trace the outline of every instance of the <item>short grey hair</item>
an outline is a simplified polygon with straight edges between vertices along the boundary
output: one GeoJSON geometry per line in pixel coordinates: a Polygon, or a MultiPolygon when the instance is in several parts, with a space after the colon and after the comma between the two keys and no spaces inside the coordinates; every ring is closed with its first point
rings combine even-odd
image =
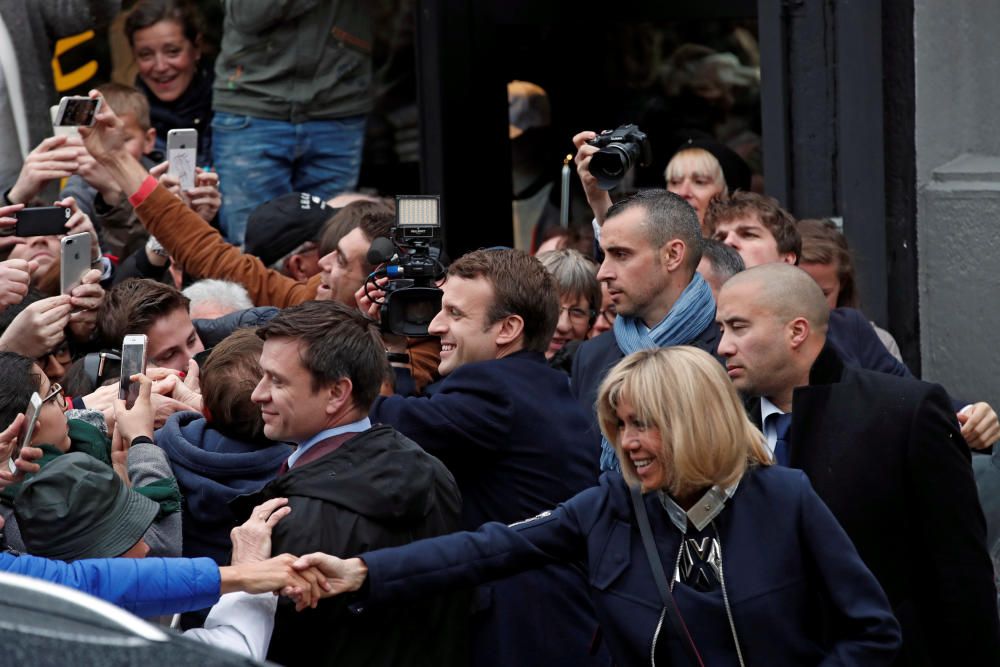
{"type": "Polygon", "coordinates": [[[209,303],[223,307],[233,312],[255,307],[247,290],[243,285],[233,282],[215,279],[204,279],[195,282],[183,290],[182,294],[190,300],[192,309],[198,305],[209,303]]]}
{"type": "Polygon", "coordinates": [[[577,250],[571,248],[540,253],[537,258],[549,272],[555,280],[559,296],[583,296],[588,302],[591,310],[595,311],[600,308],[602,297],[600,284],[596,277],[597,271],[597,266],[577,250]]]}
{"type": "Polygon", "coordinates": [[[606,219],[610,219],[632,208],[642,208],[646,214],[645,231],[647,240],[655,250],[661,248],[671,240],[678,239],[684,242],[686,247],[686,265],[692,275],[701,259],[702,247],[702,238],[701,227],[695,210],[682,198],[665,190],[651,189],[639,192],[612,205],[606,215],[606,219]]]}
{"type": "Polygon", "coordinates": [[[745,263],[737,251],[731,247],[717,240],[705,238],[702,243],[702,255],[710,264],[714,273],[724,282],[733,276],[745,270],[745,263]]]}

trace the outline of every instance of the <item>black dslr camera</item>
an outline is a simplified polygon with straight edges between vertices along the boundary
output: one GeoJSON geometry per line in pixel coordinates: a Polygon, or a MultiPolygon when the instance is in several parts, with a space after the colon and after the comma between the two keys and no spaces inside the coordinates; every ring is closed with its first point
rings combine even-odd
{"type": "Polygon", "coordinates": [[[601,149],[590,159],[589,170],[597,179],[599,188],[609,190],[616,186],[630,169],[637,164],[644,167],[651,163],[652,154],[647,135],[634,124],[625,124],[614,130],[606,130],[587,143],[601,149]]]}
{"type": "Polygon", "coordinates": [[[368,264],[386,264],[383,268],[372,273],[366,282],[366,291],[379,278],[387,276],[390,282],[381,289],[386,293],[382,301],[374,301],[380,305],[381,331],[411,337],[428,336],[428,325],[441,308],[441,290],[434,284],[446,273],[441,258],[441,244],[439,206],[439,198],[435,196],[397,196],[396,223],[391,231],[391,238],[380,237],[373,241],[367,255],[368,264]]]}

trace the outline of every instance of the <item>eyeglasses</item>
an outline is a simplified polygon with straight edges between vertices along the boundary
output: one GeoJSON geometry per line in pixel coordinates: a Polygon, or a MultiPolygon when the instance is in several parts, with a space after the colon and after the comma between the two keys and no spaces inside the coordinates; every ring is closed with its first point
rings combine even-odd
{"type": "Polygon", "coordinates": [[[582,323],[586,322],[589,323],[595,311],[583,309],[578,307],[560,307],[560,317],[563,312],[568,312],[571,321],[578,323],[582,323]]]}
{"type": "Polygon", "coordinates": [[[603,309],[598,313],[601,318],[609,325],[613,325],[614,321],[617,316],[616,307],[615,305],[609,305],[607,308],[603,309]]]}
{"type": "Polygon", "coordinates": [[[50,387],[50,391],[42,401],[43,405],[51,400],[56,399],[56,403],[61,409],[65,410],[66,404],[63,387],[58,383],[53,383],[50,387]]]}

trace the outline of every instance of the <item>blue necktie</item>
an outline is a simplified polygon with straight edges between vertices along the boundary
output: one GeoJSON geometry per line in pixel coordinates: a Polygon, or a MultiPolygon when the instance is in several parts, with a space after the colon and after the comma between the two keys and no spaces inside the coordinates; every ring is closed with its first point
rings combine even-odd
{"type": "Polygon", "coordinates": [[[788,466],[790,450],[789,449],[790,442],[788,436],[791,424],[792,417],[792,413],[774,414],[772,420],[777,437],[774,452],[774,458],[779,465],[788,466]]]}

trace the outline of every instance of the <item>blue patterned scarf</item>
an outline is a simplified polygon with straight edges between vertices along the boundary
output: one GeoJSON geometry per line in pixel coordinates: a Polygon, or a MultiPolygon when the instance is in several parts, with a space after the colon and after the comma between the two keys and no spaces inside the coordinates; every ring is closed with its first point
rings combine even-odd
{"type": "MultiPolygon", "coordinates": [[[[615,319],[613,330],[617,345],[625,356],[640,350],[691,343],[714,320],[716,305],[710,288],[700,274],[695,273],[693,278],[663,320],[647,331],[638,318],[620,315],[615,319]]],[[[621,471],[613,446],[603,437],[600,465],[602,471],[610,470],[621,471]]]]}

